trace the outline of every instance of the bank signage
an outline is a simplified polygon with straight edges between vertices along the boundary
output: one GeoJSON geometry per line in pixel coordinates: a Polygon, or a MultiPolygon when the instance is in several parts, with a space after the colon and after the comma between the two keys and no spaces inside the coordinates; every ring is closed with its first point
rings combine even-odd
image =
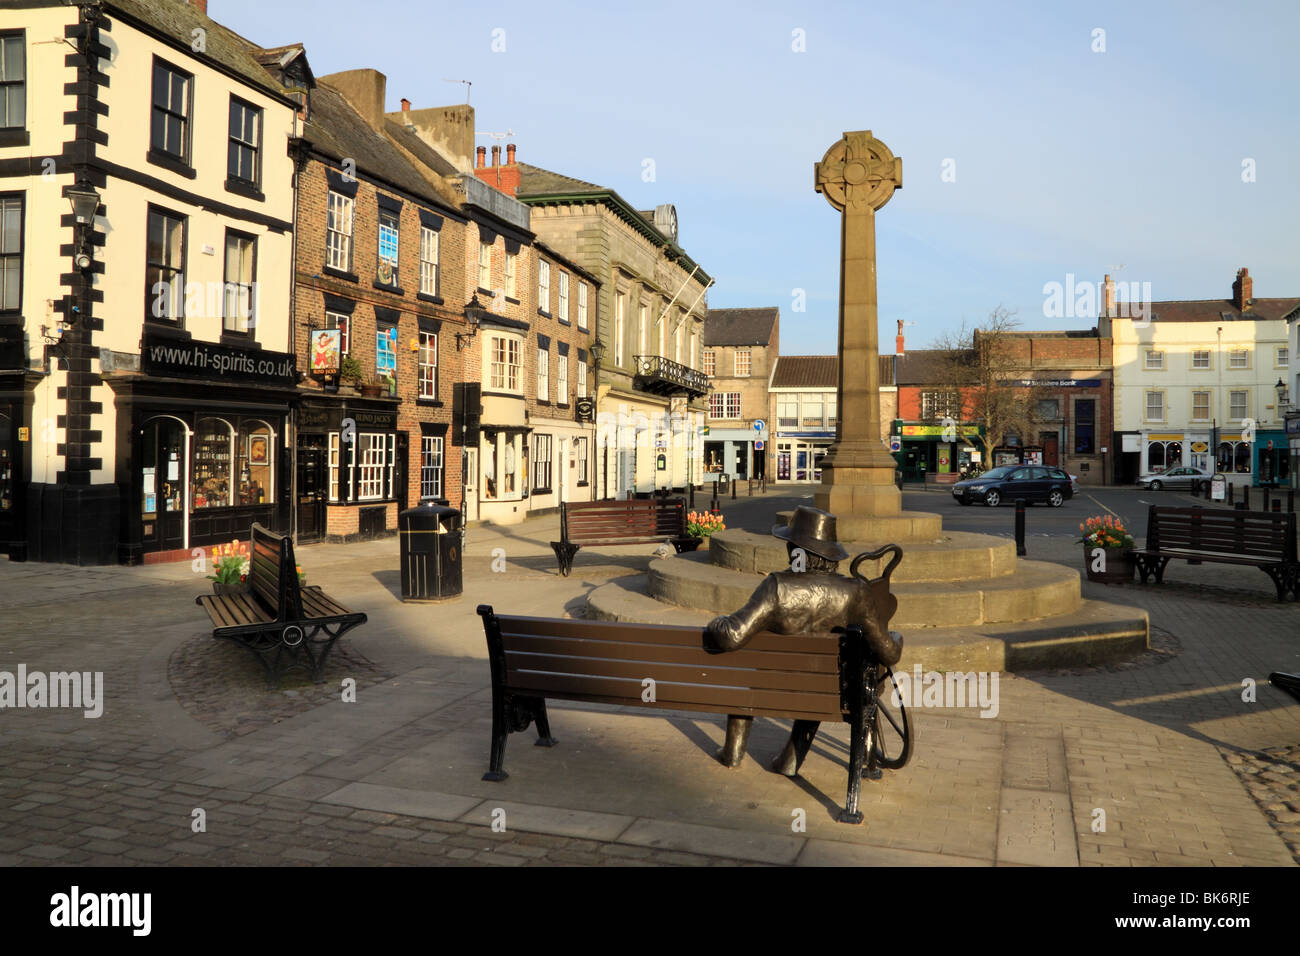
{"type": "Polygon", "coordinates": [[[1101,379],[1047,379],[1043,380],[1029,379],[1013,380],[1010,384],[1021,387],[1046,387],[1061,388],[1084,387],[1099,387],[1103,384],[1101,379]]]}
{"type": "Polygon", "coordinates": [[[141,367],[146,374],[168,377],[194,378],[208,380],[228,380],[267,386],[294,387],[298,380],[295,355],[285,353],[239,348],[201,341],[187,341],[150,336],[146,330],[142,346],[141,367]]]}

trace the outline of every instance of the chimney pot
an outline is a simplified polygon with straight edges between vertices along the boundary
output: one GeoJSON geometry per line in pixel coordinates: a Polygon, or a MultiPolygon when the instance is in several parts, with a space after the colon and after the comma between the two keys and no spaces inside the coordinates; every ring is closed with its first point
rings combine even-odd
{"type": "Polygon", "coordinates": [[[516,162],[516,144],[511,143],[507,144],[506,151],[507,158],[506,161],[507,165],[514,165],[516,162]]]}
{"type": "Polygon", "coordinates": [[[486,146],[478,146],[476,149],[476,168],[485,168],[486,164],[486,146]]]}
{"type": "Polygon", "coordinates": [[[401,102],[401,110],[404,112],[409,112],[411,105],[411,101],[406,98],[402,98],[400,102],[401,102]]]}
{"type": "Polygon", "coordinates": [[[500,164],[500,157],[501,149],[499,145],[492,145],[492,166],[497,168],[500,164]]]}

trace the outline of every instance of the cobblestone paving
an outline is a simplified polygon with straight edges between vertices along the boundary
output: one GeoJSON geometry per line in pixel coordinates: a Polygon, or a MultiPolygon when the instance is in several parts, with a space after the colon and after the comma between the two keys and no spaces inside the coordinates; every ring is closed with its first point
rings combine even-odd
{"type": "Polygon", "coordinates": [[[1289,747],[1279,747],[1257,752],[1223,752],[1224,759],[1241,778],[1245,787],[1267,816],[1273,827],[1287,844],[1296,860],[1300,863],[1300,744],[1289,747]]]}

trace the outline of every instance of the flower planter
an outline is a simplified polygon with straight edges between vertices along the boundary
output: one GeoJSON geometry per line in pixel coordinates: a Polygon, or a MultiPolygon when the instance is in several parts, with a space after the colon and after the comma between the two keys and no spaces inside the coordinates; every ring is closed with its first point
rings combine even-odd
{"type": "Polygon", "coordinates": [[[243,583],[225,584],[213,581],[213,591],[217,595],[231,595],[243,593],[247,592],[247,586],[243,583]]]}
{"type": "Polygon", "coordinates": [[[370,385],[362,384],[360,388],[362,396],[368,398],[376,398],[384,396],[388,390],[384,385],[370,385]]]}
{"type": "Polygon", "coordinates": [[[677,554],[682,553],[693,552],[699,549],[702,543],[707,546],[707,538],[701,538],[688,535],[671,540],[677,554]]]}
{"type": "Polygon", "coordinates": [[[1124,583],[1133,579],[1135,567],[1131,548],[1100,548],[1104,555],[1104,571],[1093,570],[1096,557],[1093,553],[1095,548],[1085,545],[1083,551],[1085,572],[1089,581],[1109,584],[1124,583]]]}

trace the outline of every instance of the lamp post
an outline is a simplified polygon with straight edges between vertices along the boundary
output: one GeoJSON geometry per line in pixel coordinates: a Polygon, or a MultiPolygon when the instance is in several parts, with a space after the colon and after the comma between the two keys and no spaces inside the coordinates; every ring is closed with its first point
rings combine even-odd
{"type": "MultiPolygon", "coordinates": [[[[598,336],[590,348],[592,360],[594,392],[593,397],[593,450],[595,450],[595,443],[598,432],[599,398],[599,375],[602,361],[607,348],[598,336]]],[[[607,475],[608,453],[606,444],[602,461],[602,479],[599,485],[607,487],[607,475]]],[[[597,495],[604,498],[598,487],[597,495]]]]}
{"type": "Polygon", "coordinates": [[[1280,378],[1274,387],[1276,395],[1276,409],[1278,418],[1284,420],[1285,410],[1288,404],[1288,389],[1284,380],[1280,378]]]}

